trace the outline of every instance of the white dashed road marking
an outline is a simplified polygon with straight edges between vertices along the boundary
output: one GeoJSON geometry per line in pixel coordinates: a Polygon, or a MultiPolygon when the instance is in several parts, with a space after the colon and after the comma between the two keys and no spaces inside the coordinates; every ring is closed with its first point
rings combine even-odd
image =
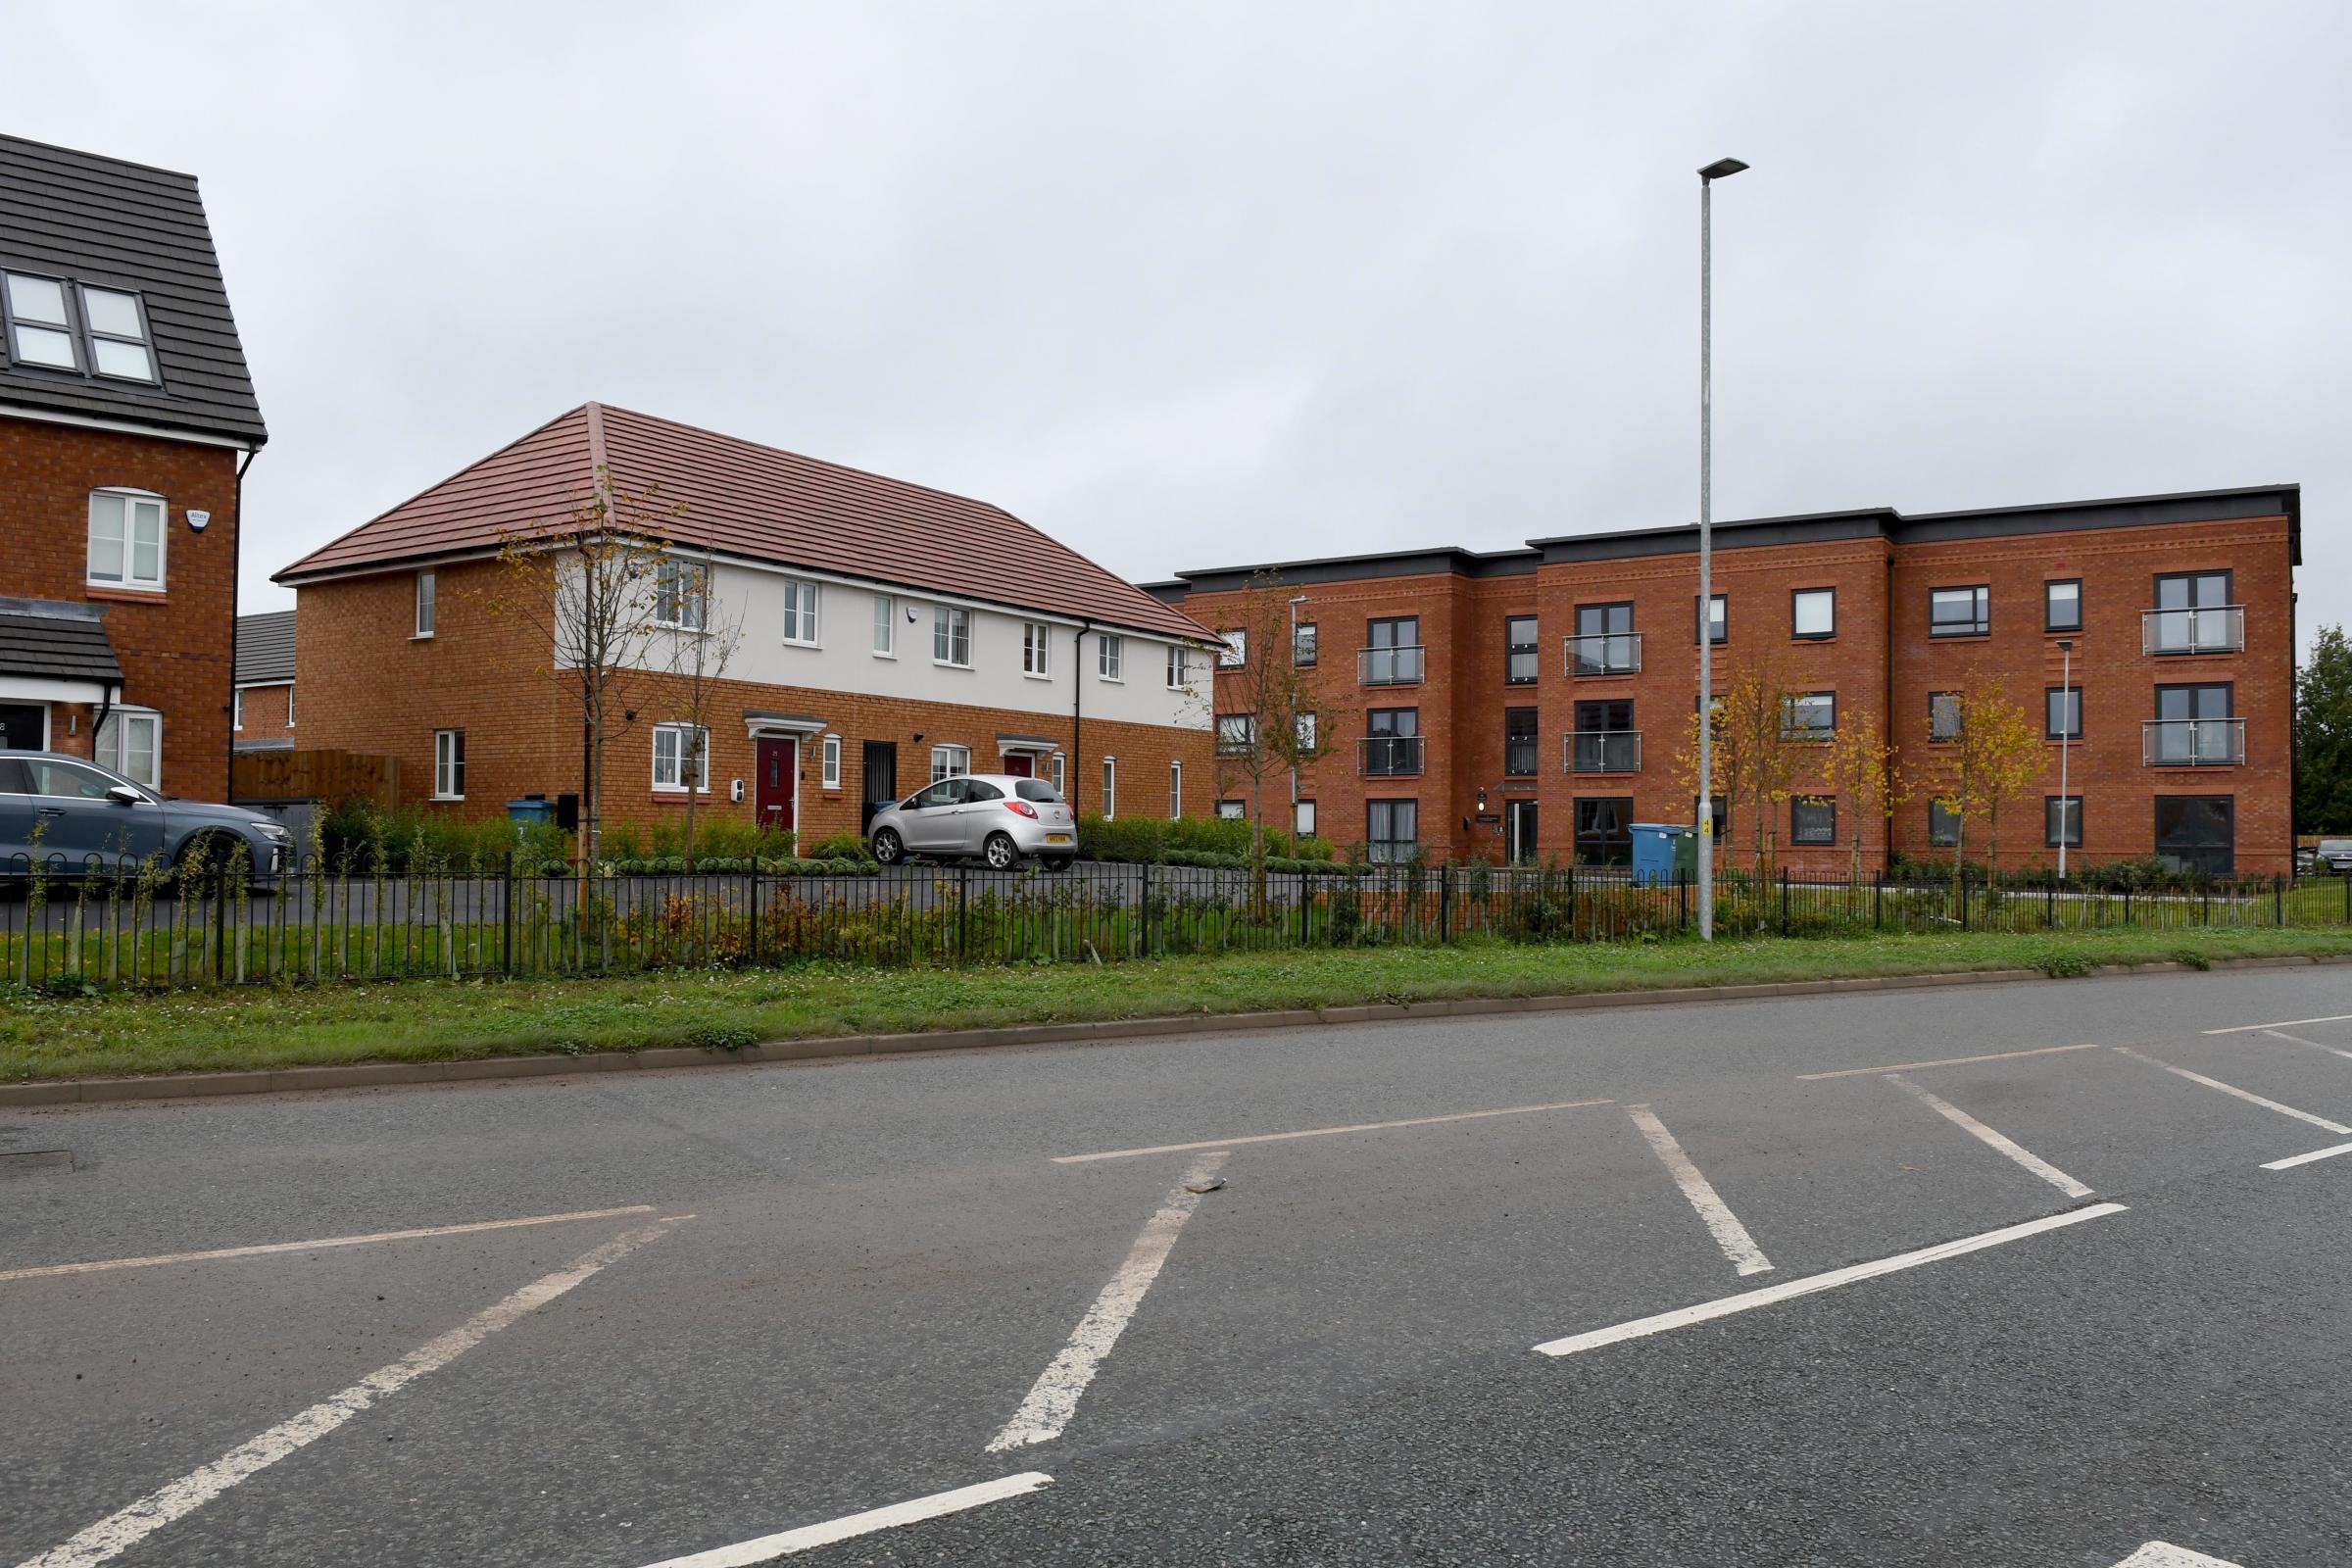
{"type": "Polygon", "coordinates": [[[1614,1102],[1607,1099],[1590,1099],[1571,1102],[1537,1104],[1268,1134],[1252,1135],[1053,1157],[1054,1163],[1067,1164],[1206,1150],[1225,1150],[1239,1146],[1377,1131],[1599,1105],[1614,1102]]]}
{"type": "Polygon", "coordinates": [[[1898,1074],[1888,1073],[1886,1080],[1904,1090],[1988,1146],[2071,1197],[2082,1198],[2092,1196],[2093,1190],[1964,1111],[1898,1074]]]}
{"type": "Polygon", "coordinates": [[[1797,1075],[1799,1081],[1816,1081],[1847,1077],[1878,1075],[1982,1062],[2015,1059],[2097,1049],[2096,1043],[2090,1043],[2015,1051],[1953,1058],[1948,1058],[1797,1075]]]}
{"type": "Polygon", "coordinates": [[[2352,1058],[2352,1050],[2346,1050],[2313,1041],[2276,1029],[2265,1029],[2259,1032],[2268,1037],[2308,1047],[2348,1058],[2352,1058]]]}
{"type": "Polygon", "coordinates": [[[1647,1104],[1627,1105],[1627,1111],[1740,1276],[1770,1271],[1773,1266],[1752,1237],[1647,1104]]]}
{"type": "Polygon", "coordinates": [[[648,1568],[743,1568],[881,1530],[914,1523],[1038,1491],[1052,1484],[1052,1476],[1037,1472],[1026,1472],[707,1551],[652,1564],[648,1568]]]}
{"type": "Polygon", "coordinates": [[[1719,1299],[1540,1344],[1534,1349],[1545,1355],[1562,1356],[1706,1322],[1808,1295],[1966,1254],[2049,1231],[2126,1211],[2126,1204],[2105,1202],[1892,1256],[1765,1287],[1719,1299]]]}
{"type": "Polygon", "coordinates": [[[1162,1267],[1183,1225],[1200,1202],[1200,1195],[1189,1189],[1206,1185],[1228,1156],[1221,1150],[1195,1161],[1141,1232],[1128,1256],[1005,1426],[986,1445],[986,1451],[995,1452],[1050,1441],[1058,1437],[1074,1414],[1079,1399],[1113,1347],[1162,1267]]]}
{"type": "Polygon", "coordinates": [[[2264,1163],[2261,1168],[2275,1171],[2287,1169],[2352,1152],[2352,1144],[2342,1144],[2264,1163]]]}
{"type": "Polygon", "coordinates": [[[19,1568],[88,1568],[106,1562],[248,1479],[328,1434],[416,1380],[441,1368],[496,1332],[564,1295],[613,1262],[692,1216],[679,1214],[628,1232],[582,1255],[569,1266],[537,1280],[420,1348],[230,1450],[224,1455],[93,1524],[63,1544],[22,1564],[19,1568]]]}

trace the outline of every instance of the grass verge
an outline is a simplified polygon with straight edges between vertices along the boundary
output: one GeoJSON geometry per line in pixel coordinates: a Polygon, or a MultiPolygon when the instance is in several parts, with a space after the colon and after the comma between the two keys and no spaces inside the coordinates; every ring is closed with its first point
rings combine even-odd
{"type": "Polygon", "coordinates": [[[736,1048],[763,1040],[1480,997],[1561,994],[2013,968],[2068,976],[2104,964],[2281,956],[2352,956],[2352,932],[2268,930],[2027,935],[1983,934],[1541,947],[1499,945],[1316,951],[1089,964],[901,971],[825,967],[664,975],[598,981],[427,982],[63,1000],[21,991],[0,995],[0,1081],[285,1067],[377,1060],[437,1060],[550,1052],[573,1054],[684,1045],[736,1048]]]}

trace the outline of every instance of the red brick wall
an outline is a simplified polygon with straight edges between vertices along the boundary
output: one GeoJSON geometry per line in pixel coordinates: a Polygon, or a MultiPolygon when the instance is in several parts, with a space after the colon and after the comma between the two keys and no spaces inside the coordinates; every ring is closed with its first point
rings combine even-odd
{"type": "MultiPolygon", "coordinates": [[[[2083,578],[2084,630],[2077,636],[2076,682],[2084,692],[2085,737],[2070,749],[2070,790],[2085,797],[2082,864],[2150,855],[2157,795],[2217,793],[2235,799],[2237,870],[2262,876],[2289,868],[2292,617],[2287,529],[2284,517],[2017,535],[1895,547],[1884,538],[1718,550],[1715,590],[1729,597],[1729,641],[1715,651],[1718,689],[1748,661],[1770,656],[1789,689],[1835,692],[1839,725],[1874,716],[1914,786],[1891,821],[1838,799],[1835,846],[1793,847],[1788,803],[1770,808],[1781,862],[1800,874],[1843,875],[1858,834],[1866,870],[1884,865],[1889,847],[1926,853],[1928,799],[1940,775],[1941,755],[1926,744],[1928,692],[1964,686],[1971,669],[2000,673],[2040,723],[2044,688],[2060,684],[2056,635],[2042,632],[2042,581],[2083,578]],[[2141,765],[2140,720],[2152,716],[2158,683],[2231,681],[2235,712],[2247,720],[2245,767],[2176,769],[2141,765]],[[2140,612],[2153,606],[2157,573],[2230,568],[2235,601],[2247,607],[2245,653],[2162,659],[2141,655],[2140,612]],[[1994,635],[1948,642],[1928,637],[1930,587],[1990,583],[1994,635]],[[1837,635],[1821,642],[1792,639],[1792,590],[1836,588],[1837,635]]],[[[1549,564],[1530,575],[1479,578],[1441,574],[1306,584],[1299,618],[1318,623],[1322,657],[1312,684],[1329,711],[1348,715],[1328,731],[1330,753],[1302,775],[1300,793],[1317,800],[1321,832],[1345,846],[1362,840],[1368,796],[1419,799],[1422,844],[1432,856],[1489,859],[1501,852],[1501,828],[1473,821],[1482,785],[1491,814],[1531,792],[1538,801],[1541,853],[1569,859],[1579,797],[1631,797],[1636,819],[1690,822],[1693,804],[1677,756],[1689,743],[1696,683],[1695,557],[1688,554],[1549,564]],[[1639,773],[1570,774],[1562,754],[1579,700],[1631,698],[1643,748],[1639,773]],[[1638,674],[1570,678],[1564,654],[1578,606],[1631,601],[1643,654],[1638,674]],[[1420,688],[1358,688],[1354,661],[1366,617],[1418,613],[1429,652],[1429,676],[1420,688]],[[1429,765],[1419,780],[1363,779],[1354,746],[1371,706],[1417,706],[1429,765]],[[1502,776],[1504,708],[1539,707],[1539,773],[1532,781],[1502,776]],[[1504,683],[1504,618],[1533,610],[1539,615],[1540,676],[1534,688],[1504,683]]],[[[2005,808],[1999,858],[2006,866],[2046,865],[2041,797],[2059,792],[2055,741],[2042,783],[2005,808]]],[[[1734,801],[1724,859],[1739,865],[1755,854],[1752,803],[1734,801]]],[[[1209,623],[1240,613],[1233,592],[1189,594],[1181,608],[1209,623]]]]}
{"type": "MultiPolygon", "coordinates": [[[[580,735],[575,689],[548,674],[549,656],[523,621],[492,612],[485,600],[506,585],[505,567],[481,562],[438,568],[435,636],[413,639],[414,577],[404,571],[302,587],[296,651],[300,744],[400,759],[403,801],[475,817],[502,814],[511,799],[574,792],[580,788],[580,735]],[[443,727],[466,730],[466,795],[463,803],[431,803],[433,732],[443,727]]],[[[927,781],[932,745],[968,745],[976,772],[1000,770],[999,733],[1053,739],[1065,751],[1065,780],[1084,812],[1100,810],[1101,758],[1116,759],[1120,814],[1166,815],[1170,761],[1183,761],[1185,815],[1207,815],[1214,804],[1212,746],[1205,730],[1084,720],[1081,754],[1068,716],[721,680],[707,701],[711,785],[699,810],[749,819],[755,810],[755,745],[744,716],[748,710],[813,714],[844,737],[841,787],[823,789],[818,742],[802,744],[798,822],[804,840],[861,827],[862,741],[896,741],[900,797],[927,781]],[[746,800],[729,803],[728,785],[743,779],[746,800]]],[[[605,819],[642,822],[682,812],[684,795],[652,787],[653,726],[683,718],[679,681],[651,673],[628,677],[616,706],[638,717],[615,725],[605,751],[605,819]]]]}
{"type": "Polygon", "coordinates": [[[239,743],[291,737],[295,732],[288,720],[289,701],[294,688],[289,684],[265,685],[242,688],[241,723],[235,728],[234,739],[239,743]]]}
{"type": "MultiPolygon", "coordinates": [[[[223,448],[0,416],[0,595],[104,604],[107,634],[126,673],[122,702],[159,710],[163,716],[161,786],[167,793],[207,800],[226,799],[238,524],[235,471],[239,454],[223,448]],[[102,487],[138,488],[168,497],[165,590],[157,593],[86,585],[89,492],[102,487]],[[191,508],[211,513],[209,526],[200,534],[189,529],[184,514],[191,508]]],[[[91,755],[93,709],[60,704],[52,711],[53,746],[81,756],[91,755]]]]}

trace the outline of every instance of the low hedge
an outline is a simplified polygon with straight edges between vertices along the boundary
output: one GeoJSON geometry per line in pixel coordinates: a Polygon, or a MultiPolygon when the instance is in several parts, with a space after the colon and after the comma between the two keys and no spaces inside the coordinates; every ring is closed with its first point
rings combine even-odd
{"type": "MultiPolygon", "coordinates": [[[[762,876],[858,876],[874,874],[877,868],[873,861],[834,858],[814,858],[718,857],[698,857],[692,869],[695,875],[747,875],[756,871],[762,876]]],[[[599,864],[597,874],[605,876],[674,876],[687,874],[688,868],[683,857],[668,856],[608,860],[599,864]]],[[[549,879],[564,879],[577,873],[568,862],[553,861],[544,865],[542,874],[549,879]]]]}

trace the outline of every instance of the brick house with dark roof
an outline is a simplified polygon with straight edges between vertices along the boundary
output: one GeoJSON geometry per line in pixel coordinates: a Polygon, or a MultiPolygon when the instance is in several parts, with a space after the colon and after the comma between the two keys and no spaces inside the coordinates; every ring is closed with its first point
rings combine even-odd
{"type": "MultiPolygon", "coordinates": [[[[710,574],[709,602],[659,635],[665,650],[703,627],[741,622],[741,638],[703,731],[702,807],[814,835],[862,829],[872,808],[955,772],[1016,772],[1051,777],[1083,812],[1205,815],[1210,797],[1206,629],[998,506],[593,402],[571,410],[284,568],[275,579],[297,588],[301,632],[295,661],[303,744],[400,759],[403,798],[469,816],[498,814],[512,798],[579,796],[584,769],[578,696],[552,677],[552,652],[521,617],[495,612],[492,600],[518,591],[499,553],[510,540],[539,532],[569,534],[600,496],[656,496],[667,553],[710,574]]],[[[697,750],[664,659],[629,674],[625,725],[606,745],[605,819],[640,821],[676,813],[688,797],[697,750]]]]}
{"type": "Polygon", "coordinates": [[[0,559],[0,745],[89,756],[168,794],[224,800],[228,783],[241,473],[267,439],[194,176],[0,135],[0,529],[10,542],[0,559]]]}
{"type": "MultiPolygon", "coordinates": [[[[1947,785],[1950,695],[1997,677],[2045,737],[2039,777],[2003,812],[1997,837],[2003,865],[2053,867],[2062,837],[2073,867],[2154,856],[2181,869],[2265,876],[2289,870],[2295,599],[2303,499],[2287,484],[1931,514],[1881,508],[1716,523],[1711,632],[1718,693],[1740,667],[1776,667],[1809,740],[1866,718],[1893,748],[1914,794],[1889,817],[1841,798],[1810,769],[1760,822],[1751,802],[1726,802],[1716,817],[1723,864],[1748,864],[1762,835],[1798,873],[1844,876],[1858,842],[1866,871],[1897,855],[1949,856],[1961,828],[1932,799],[1947,785]]],[[[1340,843],[1364,843],[1375,856],[1623,863],[1634,821],[1695,824],[1697,806],[1683,756],[1695,730],[1699,624],[1694,525],[1546,537],[1494,553],[1445,548],[1189,571],[1149,590],[1213,627],[1234,622],[1259,571],[1297,595],[1309,685],[1354,721],[1300,776],[1296,817],[1340,843]]],[[[1973,858],[1981,856],[1982,824],[1965,835],[1973,858]]],[[[1221,809],[1246,808],[1235,788],[1221,809]]]]}
{"type": "Polygon", "coordinates": [[[235,752],[289,750],[294,746],[296,631],[296,612],[286,611],[239,616],[234,661],[234,692],[232,713],[232,745],[235,752]]]}

